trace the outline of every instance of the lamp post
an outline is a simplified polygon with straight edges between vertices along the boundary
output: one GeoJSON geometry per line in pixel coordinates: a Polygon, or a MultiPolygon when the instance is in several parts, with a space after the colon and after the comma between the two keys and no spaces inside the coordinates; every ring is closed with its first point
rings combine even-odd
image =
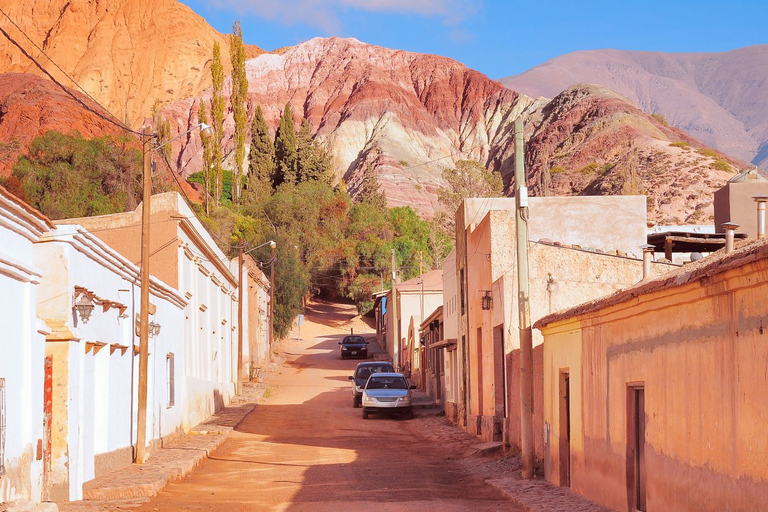
{"type": "Polygon", "coordinates": [[[273,248],[277,245],[272,240],[243,252],[243,241],[241,237],[239,246],[238,265],[238,344],[237,367],[237,375],[236,392],[238,395],[241,391],[242,376],[243,356],[243,285],[243,259],[246,254],[266,245],[270,244],[273,248]]]}
{"type": "Polygon", "coordinates": [[[210,130],[210,126],[204,123],[200,123],[186,132],[162,144],[152,146],[152,140],[158,136],[144,130],[142,143],[143,177],[142,218],[141,234],[140,291],[139,362],[138,395],[136,457],[136,463],[143,464],[146,458],[147,387],[148,375],[148,349],[149,327],[148,317],[149,301],[149,275],[150,241],[151,153],[198,129],[202,131],[210,130]]]}

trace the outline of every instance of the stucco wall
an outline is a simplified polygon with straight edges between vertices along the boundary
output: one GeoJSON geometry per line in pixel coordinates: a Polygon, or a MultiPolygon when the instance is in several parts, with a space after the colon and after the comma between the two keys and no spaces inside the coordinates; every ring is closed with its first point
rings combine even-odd
{"type": "Polygon", "coordinates": [[[550,455],[551,479],[557,483],[557,469],[561,463],[557,448],[560,438],[555,375],[563,366],[571,368],[571,435],[572,487],[576,492],[616,510],[628,509],[627,454],[628,385],[641,384],[645,388],[647,510],[689,511],[761,510],[768,501],[768,433],[766,429],[768,348],[765,318],[768,313],[768,259],[763,259],[677,287],[669,288],[547,326],[545,391],[548,422],[553,425],[550,455]]]}
{"type": "Polygon", "coordinates": [[[36,305],[41,273],[33,262],[33,244],[50,225],[48,220],[0,187],[0,308],[0,322],[3,332],[0,348],[0,378],[4,382],[5,412],[5,442],[1,461],[6,474],[0,474],[0,502],[22,499],[41,501],[43,464],[38,458],[37,447],[43,440],[43,390],[45,349],[44,326],[36,316],[36,305]]]}
{"type": "MultiPolygon", "coordinates": [[[[50,236],[44,237],[35,247],[35,261],[43,273],[38,313],[52,329],[45,352],[53,358],[53,417],[51,498],[76,500],[83,498],[83,484],[107,471],[130,463],[136,435],[136,415],[138,384],[138,360],[133,347],[139,343],[134,328],[140,302],[139,270],[101,241],[77,226],[61,226],[50,236]],[[73,308],[77,287],[88,290],[95,307],[87,322],[73,308]]],[[[149,319],[160,326],[160,334],[149,338],[148,399],[147,439],[151,441],[179,430],[181,425],[181,372],[184,362],[183,337],[183,298],[170,287],[156,280],[150,285],[150,302],[156,309],[149,319]],[[175,374],[175,404],[169,404],[166,356],[172,352],[175,374]]]]}

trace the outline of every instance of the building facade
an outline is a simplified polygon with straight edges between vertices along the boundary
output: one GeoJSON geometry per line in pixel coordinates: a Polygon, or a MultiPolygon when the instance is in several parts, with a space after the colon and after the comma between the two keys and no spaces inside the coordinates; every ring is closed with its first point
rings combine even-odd
{"type": "MultiPolygon", "coordinates": [[[[139,268],[80,226],[62,224],[35,243],[35,263],[43,275],[37,299],[37,314],[49,327],[45,348],[46,368],[45,381],[51,416],[46,435],[50,443],[49,473],[46,489],[52,500],[81,500],[85,482],[133,462],[136,438],[138,401],[138,337],[141,281],[139,268]]],[[[152,443],[181,430],[183,399],[183,372],[185,352],[183,336],[185,298],[173,288],[153,278],[150,283],[150,326],[146,439],[152,443]]]]}
{"type": "Polygon", "coordinates": [[[44,401],[45,349],[46,326],[36,317],[37,296],[43,273],[34,265],[34,245],[45,232],[52,228],[51,221],[0,186],[0,287],[4,291],[0,296],[0,313],[5,338],[0,346],[0,503],[23,499],[37,502],[47,499],[44,490],[48,473],[43,466],[50,453],[43,423],[50,421],[50,412],[44,401]]]}
{"type": "Polygon", "coordinates": [[[768,312],[768,241],[748,243],[730,254],[719,253],[616,294],[545,317],[535,325],[544,334],[544,411],[548,443],[544,468],[547,478],[613,510],[682,511],[763,510],[768,499],[768,439],[767,420],[768,354],[766,323],[768,312]]]}

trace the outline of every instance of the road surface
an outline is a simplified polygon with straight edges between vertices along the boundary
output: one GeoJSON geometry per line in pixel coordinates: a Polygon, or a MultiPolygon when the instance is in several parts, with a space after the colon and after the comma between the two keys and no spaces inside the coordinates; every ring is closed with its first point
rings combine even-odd
{"type": "Polygon", "coordinates": [[[436,419],[417,417],[411,420],[373,416],[363,421],[360,409],[353,408],[348,378],[358,361],[340,359],[338,348],[343,322],[335,322],[329,312],[325,325],[308,321],[303,327],[304,340],[287,339],[282,346],[285,363],[280,371],[272,375],[264,399],[241,423],[224,444],[182,481],[168,485],[158,496],[135,510],[144,511],[211,511],[215,512],[286,511],[456,511],[521,510],[455,460],[458,456],[450,442],[440,443],[424,432],[436,419]]]}

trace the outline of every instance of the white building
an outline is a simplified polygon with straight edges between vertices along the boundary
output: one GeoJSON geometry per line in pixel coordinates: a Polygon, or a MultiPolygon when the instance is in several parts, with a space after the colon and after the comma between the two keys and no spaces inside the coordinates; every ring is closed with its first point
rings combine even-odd
{"type": "MultiPolygon", "coordinates": [[[[185,343],[186,356],[183,367],[182,423],[185,430],[199,424],[229,402],[236,390],[238,335],[237,271],[232,272],[228,258],[218,247],[197,217],[177,192],[168,192],[151,197],[150,236],[150,273],[181,293],[187,302],[184,311],[184,327],[179,333],[185,343]]],[[[102,216],[57,221],[56,224],[81,224],[130,261],[136,263],[140,262],[142,204],[135,211],[102,216]]]]}
{"type": "MultiPolygon", "coordinates": [[[[57,229],[43,236],[35,246],[35,263],[43,275],[37,297],[38,315],[50,327],[45,352],[50,365],[52,413],[50,429],[51,448],[50,472],[45,486],[54,501],[83,499],[83,483],[133,462],[136,437],[136,418],[138,407],[138,326],[141,282],[139,268],[79,225],[59,225],[57,229]]],[[[176,379],[184,367],[184,309],[189,303],[179,292],[151,277],[149,318],[152,335],[149,340],[148,394],[146,438],[152,443],[181,429],[183,406],[183,379],[176,379]]]]}
{"type": "Polygon", "coordinates": [[[36,318],[35,309],[41,273],[33,264],[33,245],[43,233],[53,227],[47,218],[5,190],[0,186],[0,301],[0,317],[3,329],[3,336],[0,342],[0,502],[24,499],[39,502],[43,497],[43,469],[47,443],[43,433],[44,411],[45,326],[36,318]]]}

